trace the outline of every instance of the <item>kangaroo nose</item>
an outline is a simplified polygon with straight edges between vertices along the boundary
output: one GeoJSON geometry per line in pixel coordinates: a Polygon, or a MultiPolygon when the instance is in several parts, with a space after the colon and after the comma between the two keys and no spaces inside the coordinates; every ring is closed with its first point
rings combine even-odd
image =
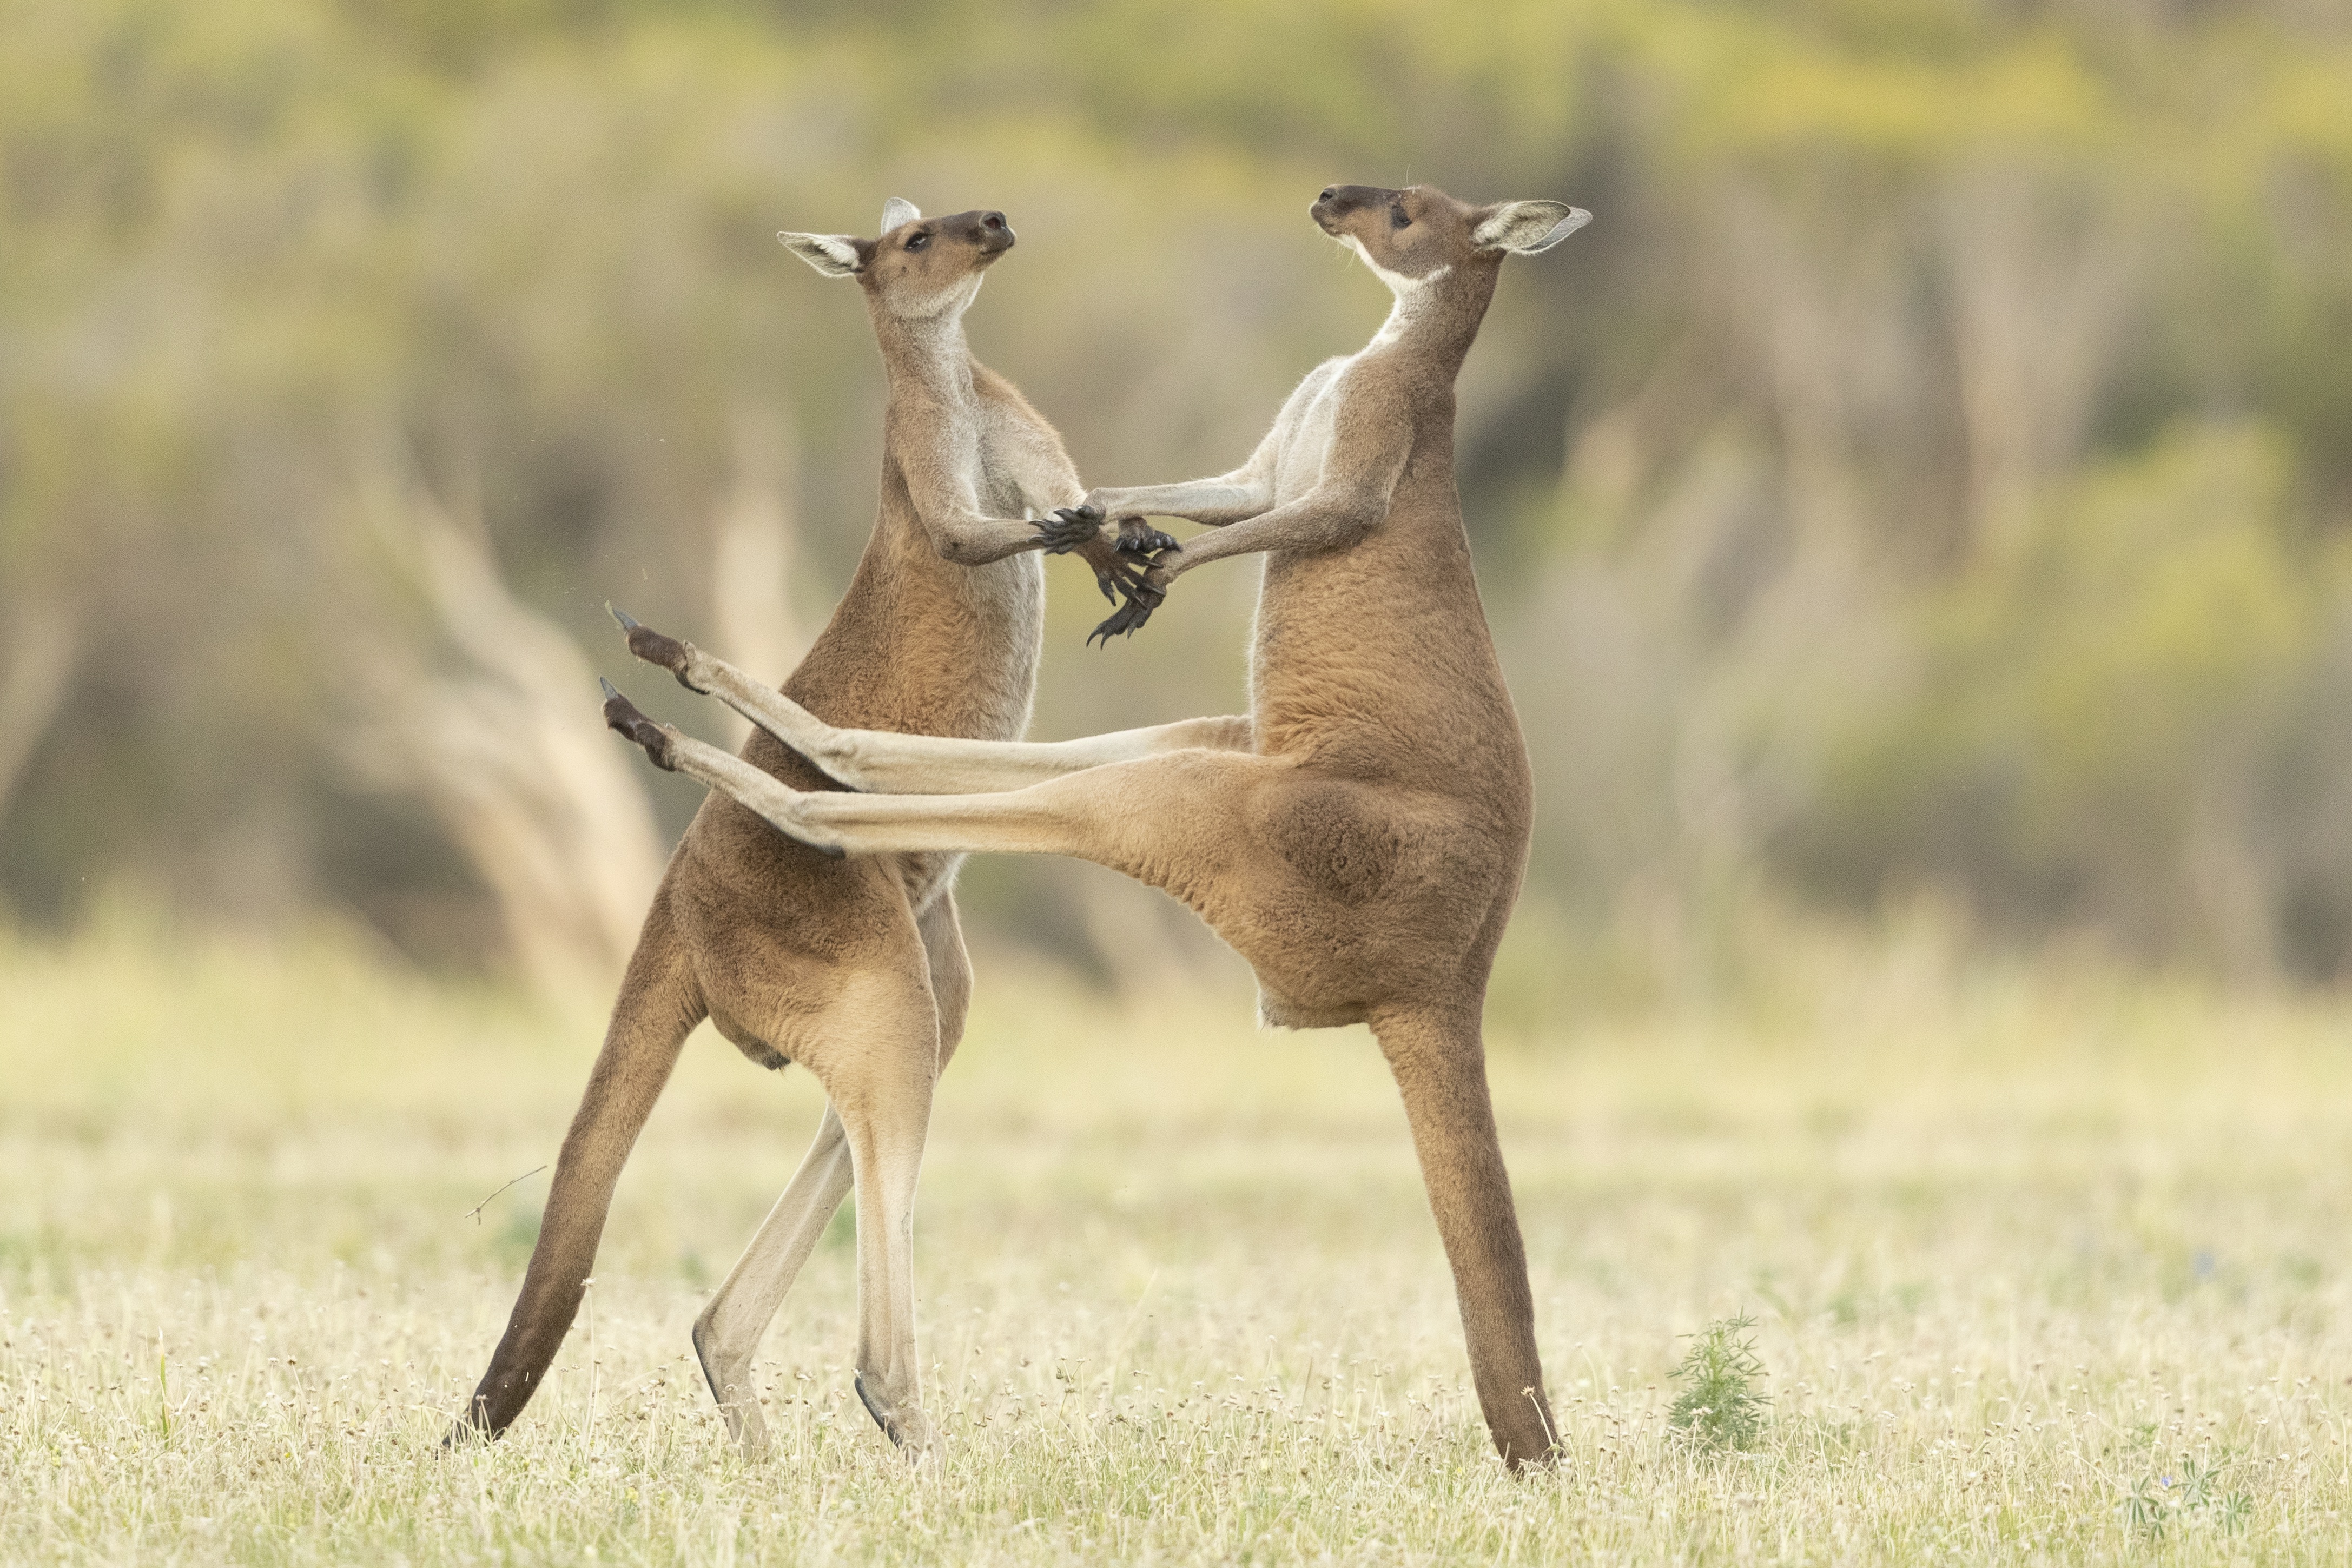
{"type": "Polygon", "coordinates": [[[1321,192],[1318,198],[1319,201],[1328,202],[1337,194],[1337,187],[1326,187],[1321,192]]]}
{"type": "Polygon", "coordinates": [[[982,227],[992,232],[1004,230],[1006,224],[1004,216],[1001,212],[991,212],[983,214],[982,220],[982,227]]]}

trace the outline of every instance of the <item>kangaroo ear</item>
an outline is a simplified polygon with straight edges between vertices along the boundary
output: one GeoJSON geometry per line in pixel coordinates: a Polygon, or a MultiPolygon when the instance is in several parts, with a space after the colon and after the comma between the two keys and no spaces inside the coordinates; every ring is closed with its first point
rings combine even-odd
{"type": "Polygon", "coordinates": [[[782,231],[777,236],[786,247],[826,277],[845,277],[856,274],[864,267],[870,244],[844,235],[817,235],[782,231]]]}
{"type": "Polygon", "coordinates": [[[878,234],[886,235],[904,224],[919,220],[922,215],[915,204],[902,198],[894,196],[887,201],[882,215],[878,234]]]}
{"type": "Polygon", "coordinates": [[[1519,254],[1538,254],[1551,247],[1591,221],[1591,213],[1553,201],[1522,201],[1499,204],[1477,224],[1472,235],[1473,243],[1481,248],[1505,250],[1519,254]]]}

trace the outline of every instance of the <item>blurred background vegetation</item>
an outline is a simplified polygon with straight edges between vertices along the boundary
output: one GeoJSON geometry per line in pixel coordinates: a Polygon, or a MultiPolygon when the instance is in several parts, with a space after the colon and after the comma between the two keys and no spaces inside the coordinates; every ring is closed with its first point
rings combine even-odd
{"type": "MultiPolygon", "coordinates": [[[[2352,966],[2352,15],[2336,0],[1503,0],[1475,8],[1392,0],[840,3],[836,0],[11,0],[0,9],[0,904],[26,928],[70,930],[122,891],[214,925],[342,919],[426,965],[514,970],[553,990],[607,976],[699,790],[646,769],[597,727],[594,671],[708,735],[724,716],[629,667],[604,601],[781,675],[845,583],[873,514],[881,375],[856,292],[800,267],[772,240],[779,227],[870,233],[887,194],[938,211],[1002,206],[1023,237],[969,319],[975,348],[1059,423],[1090,483],[1153,483],[1231,466],[1309,365],[1363,340],[1387,297],[1307,225],[1306,204],[1333,179],[1576,201],[1600,220],[1558,253],[1513,266],[1462,384],[1461,482],[1487,602],[1535,755],[1542,819],[1503,995],[1535,1009],[1709,994],[1772,962],[1775,930],[1927,912],[1969,944],[2076,946],[2256,988],[2339,983],[2352,966]]],[[[1197,573],[1138,640],[1083,649],[1099,605],[1079,568],[1055,562],[1039,736],[1237,709],[1255,570],[1197,573]]],[[[1131,987],[1223,961],[1181,911],[1095,867],[999,862],[967,874],[975,935],[1131,987]]]]}

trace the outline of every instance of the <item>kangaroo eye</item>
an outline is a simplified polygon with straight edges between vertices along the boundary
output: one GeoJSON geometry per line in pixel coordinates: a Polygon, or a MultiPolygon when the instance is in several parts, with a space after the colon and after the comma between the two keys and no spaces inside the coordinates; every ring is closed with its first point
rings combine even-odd
{"type": "Polygon", "coordinates": [[[1391,207],[1391,215],[1392,228],[1402,228],[1409,225],[1412,220],[1400,204],[1391,207]]]}
{"type": "Polygon", "coordinates": [[[929,242],[929,235],[919,232],[909,236],[906,242],[906,248],[910,251],[919,251],[927,247],[929,242]]]}

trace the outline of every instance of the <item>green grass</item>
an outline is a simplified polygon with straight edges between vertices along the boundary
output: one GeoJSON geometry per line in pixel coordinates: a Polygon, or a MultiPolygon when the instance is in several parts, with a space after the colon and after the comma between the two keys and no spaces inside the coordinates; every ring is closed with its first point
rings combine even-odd
{"type": "Polygon", "coordinates": [[[2352,1347],[2352,1007],[2234,1001],[2084,973],[1956,967],[1923,940],[1792,951],[1774,994],[1738,1011],[1582,1020],[1494,1044],[1494,1068],[1566,1459],[1556,1476],[1514,1481],[1494,1461],[1469,1396],[1450,1290],[1391,1089],[1364,1034],[1261,1034],[1228,978],[1131,1007],[984,960],[972,1037],[942,1087],[917,1243],[929,1406],[951,1444],[937,1473],[912,1472],[883,1442],[850,1392],[853,1279],[845,1229],[817,1253],[767,1343],[770,1460],[737,1459],[687,1352],[689,1321],[793,1167],[820,1106],[805,1073],[766,1074],[698,1034],[622,1186],[593,1291],[549,1386],[504,1443],[441,1457],[434,1447],[503,1325],[546,1186],[541,1174],[466,1215],[499,1185],[550,1158],[583,1077],[600,1020],[390,971],[331,941],[263,949],[114,927],[62,948],[0,942],[0,1561],[1348,1562],[2341,1562],[2352,1553],[2345,1433],[2352,1347]],[[1752,1314],[1768,1413],[1753,1450],[1709,1455],[1667,1424],[1687,1335],[1734,1312],[1752,1314]]]}

